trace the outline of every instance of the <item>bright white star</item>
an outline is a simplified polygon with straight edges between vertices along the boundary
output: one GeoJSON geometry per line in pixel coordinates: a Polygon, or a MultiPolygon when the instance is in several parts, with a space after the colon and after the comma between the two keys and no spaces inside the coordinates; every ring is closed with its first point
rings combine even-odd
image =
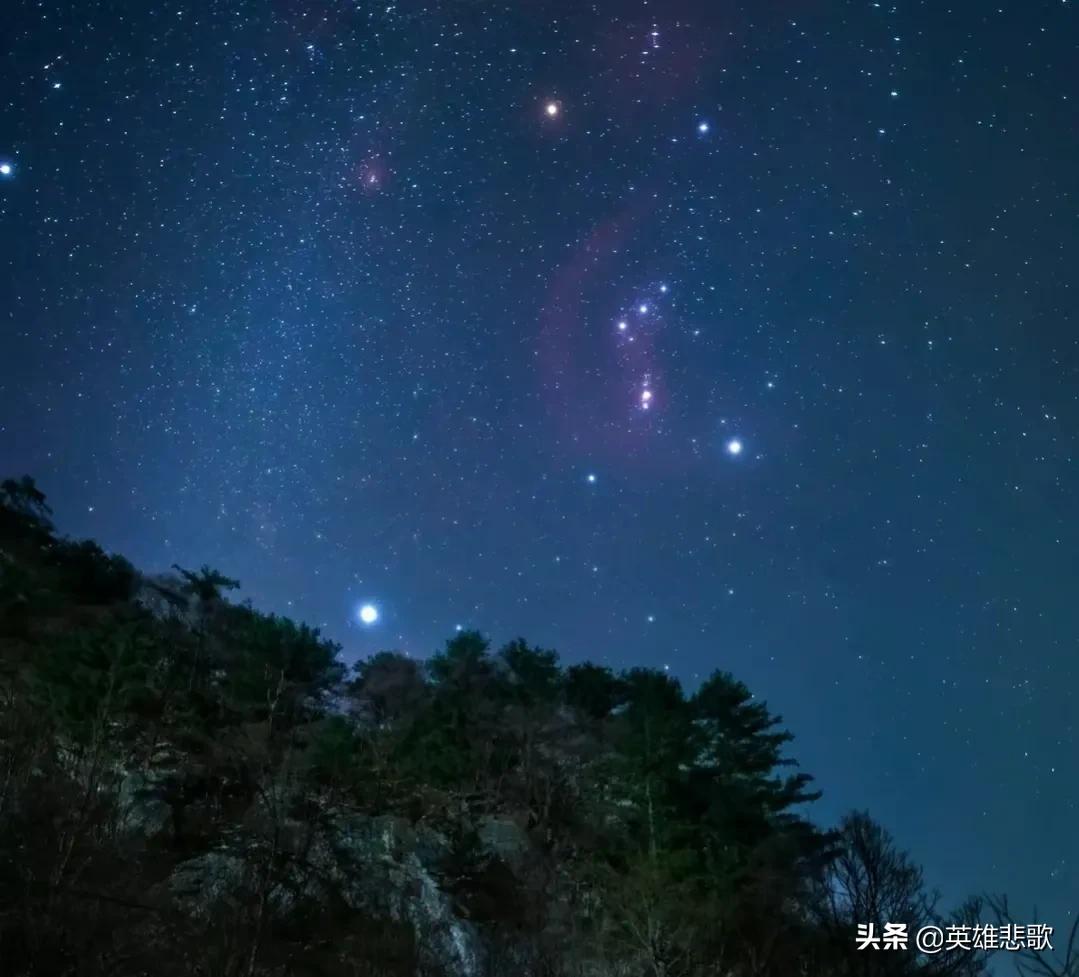
{"type": "Polygon", "coordinates": [[[647,304],[641,304],[638,309],[639,313],[643,315],[648,313],[649,308],[647,304]]]}
{"type": "Polygon", "coordinates": [[[557,102],[551,101],[546,104],[545,109],[546,115],[551,118],[557,117],[560,111],[559,106],[557,102]]]}
{"type": "Polygon", "coordinates": [[[5,177],[10,176],[13,172],[13,166],[9,163],[5,162],[0,164],[0,175],[5,177]]]}
{"type": "Polygon", "coordinates": [[[364,604],[359,611],[359,617],[361,622],[366,625],[371,625],[377,622],[379,618],[379,610],[374,604],[364,604]]]}
{"type": "Polygon", "coordinates": [[[729,454],[733,456],[736,456],[742,453],[744,447],[742,441],[738,439],[732,439],[727,444],[726,449],[729,454]]]}
{"type": "Polygon", "coordinates": [[[699,133],[703,134],[707,134],[710,129],[709,123],[705,121],[701,121],[697,127],[699,133]]]}
{"type": "Polygon", "coordinates": [[[588,483],[593,484],[597,481],[597,476],[590,472],[587,476],[588,483]]]}
{"type": "Polygon", "coordinates": [[[623,321],[618,321],[617,327],[619,331],[625,331],[628,326],[627,322],[623,321]]]}

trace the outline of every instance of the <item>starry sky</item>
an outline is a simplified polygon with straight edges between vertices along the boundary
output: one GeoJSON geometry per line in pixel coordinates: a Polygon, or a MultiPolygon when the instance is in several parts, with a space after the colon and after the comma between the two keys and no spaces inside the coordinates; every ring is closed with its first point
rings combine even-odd
{"type": "Polygon", "coordinates": [[[209,564],[239,579],[256,606],[319,624],[352,658],[390,647],[426,657],[460,626],[557,648],[566,660],[667,668],[688,686],[719,666],[745,680],[796,732],[795,753],[825,792],[820,819],[866,805],[920,859],[947,897],[990,888],[1062,929],[1079,887],[1079,766],[1076,755],[1079,349],[1073,285],[1079,265],[1079,17],[1069,0],[849,0],[379,0],[149,0],[145,3],[8,0],[0,33],[0,452],[4,475],[33,473],[68,534],[93,537],[147,569],[209,564]]]}

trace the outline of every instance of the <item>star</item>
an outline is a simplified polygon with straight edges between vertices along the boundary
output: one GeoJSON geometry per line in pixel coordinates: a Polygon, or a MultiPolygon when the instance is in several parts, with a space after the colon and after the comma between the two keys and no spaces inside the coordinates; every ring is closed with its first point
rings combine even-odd
{"type": "Polygon", "coordinates": [[[374,604],[368,603],[362,606],[359,611],[359,618],[362,623],[369,626],[377,622],[380,616],[378,608],[374,604]]]}
{"type": "Polygon", "coordinates": [[[0,163],[0,176],[9,177],[13,174],[14,168],[12,164],[7,162],[0,163]]]}
{"type": "Polygon", "coordinates": [[[587,482],[591,484],[595,484],[597,480],[597,476],[593,473],[589,473],[586,478],[587,482]]]}
{"type": "Polygon", "coordinates": [[[560,113],[560,107],[558,103],[554,101],[550,101],[546,103],[544,111],[549,118],[556,118],[560,113]]]}
{"type": "Polygon", "coordinates": [[[701,135],[707,134],[710,130],[710,124],[706,121],[702,121],[697,125],[697,130],[701,135]]]}
{"type": "Polygon", "coordinates": [[[623,320],[618,322],[617,327],[619,331],[624,331],[629,327],[626,321],[623,320]]]}
{"type": "Polygon", "coordinates": [[[733,456],[737,456],[742,453],[744,446],[742,441],[736,438],[729,441],[726,446],[727,453],[733,456]]]}
{"type": "Polygon", "coordinates": [[[648,305],[642,303],[638,308],[639,314],[644,315],[648,313],[649,309],[648,305]]]}
{"type": "Polygon", "coordinates": [[[653,393],[650,389],[646,388],[642,390],[640,397],[642,409],[649,409],[653,397],[653,393]]]}

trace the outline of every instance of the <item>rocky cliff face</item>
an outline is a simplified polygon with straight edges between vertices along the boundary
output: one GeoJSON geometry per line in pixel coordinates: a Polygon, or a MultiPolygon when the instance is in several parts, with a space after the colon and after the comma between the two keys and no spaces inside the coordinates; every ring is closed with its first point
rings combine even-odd
{"type": "MultiPolygon", "coordinates": [[[[267,904],[274,917],[285,918],[301,903],[329,906],[336,903],[371,917],[405,924],[411,929],[423,972],[479,977],[487,971],[488,955],[482,928],[467,917],[446,883],[447,866],[452,856],[452,841],[444,832],[394,815],[375,816],[335,809],[313,812],[310,819],[287,817],[275,825],[270,823],[260,801],[217,838],[210,849],[180,860],[153,892],[156,902],[173,904],[195,919],[209,919],[255,885],[251,867],[269,859],[288,867],[267,886],[267,904]]],[[[143,844],[165,843],[176,830],[178,788],[175,770],[141,771],[126,773],[120,793],[122,830],[143,844]]],[[[508,818],[482,818],[472,827],[480,858],[509,870],[528,856],[529,836],[508,818]]],[[[188,819],[197,817],[197,811],[186,811],[188,819]]]]}

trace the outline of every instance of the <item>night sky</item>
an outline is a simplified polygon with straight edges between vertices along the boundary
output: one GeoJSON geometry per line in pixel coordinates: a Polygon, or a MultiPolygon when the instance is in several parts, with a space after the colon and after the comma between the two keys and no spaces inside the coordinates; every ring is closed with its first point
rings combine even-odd
{"type": "Polygon", "coordinates": [[[688,687],[718,666],[733,671],[796,732],[793,751],[825,792],[818,819],[867,805],[951,899],[973,890],[1010,891],[1020,923],[1039,911],[1060,932],[1079,903],[1079,765],[1077,761],[1079,435],[1079,13],[1076,2],[705,0],[123,2],[6,0],[0,33],[0,475],[35,475],[67,534],[93,537],[149,571],[207,563],[238,579],[256,606],[318,624],[353,657],[392,647],[425,658],[460,626],[558,649],[565,660],[668,668],[688,687]]]}

